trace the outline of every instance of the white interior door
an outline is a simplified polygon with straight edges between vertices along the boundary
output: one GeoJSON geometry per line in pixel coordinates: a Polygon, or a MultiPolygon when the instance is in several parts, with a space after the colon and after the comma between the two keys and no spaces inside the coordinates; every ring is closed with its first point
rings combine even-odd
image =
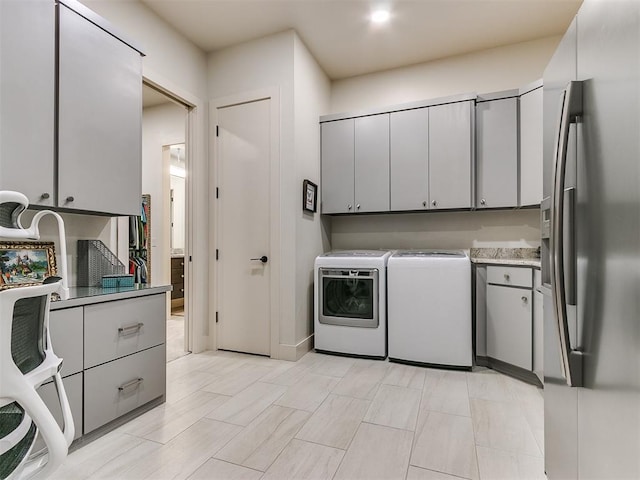
{"type": "Polygon", "coordinates": [[[219,295],[218,324],[218,348],[257,354],[270,355],[270,296],[269,263],[270,213],[269,196],[270,162],[270,98],[218,109],[218,147],[219,203],[218,242],[219,250],[217,282],[219,295]]]}

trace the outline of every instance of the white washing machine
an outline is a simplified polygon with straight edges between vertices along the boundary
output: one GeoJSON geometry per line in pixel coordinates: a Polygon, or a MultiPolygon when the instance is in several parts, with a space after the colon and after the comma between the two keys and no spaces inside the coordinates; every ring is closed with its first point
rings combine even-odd
{"type": "Polygon", "coordinates": [[[355,250],[351,251],[332,251],[319,256],[315,259],[314,318],[314,341],[316,351],[382,359],[386,358],[386,311],[387,261],[392,253],[388,251],[366,250],[355,250]]]}
{"type": "Polygon", "coordinates": [[[408,251],[395,252],[388,260],[387,278],[388,292],[388,349],[389,360],[461,368],[471,368],[472,362],[471,264],[464,251],[440,250],[408,251]]]}

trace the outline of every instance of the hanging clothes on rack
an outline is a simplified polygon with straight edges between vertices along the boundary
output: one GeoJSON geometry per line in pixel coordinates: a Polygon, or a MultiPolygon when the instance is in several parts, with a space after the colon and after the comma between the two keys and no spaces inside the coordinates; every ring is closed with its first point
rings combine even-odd
{"type": "Polygon", "coordinates": [[[134,279],[135,283],[141,283],[145,284],[150,282],[150,267],[149,263],[150,243],[150,195],[143,195],[141,205],[140,216],[129,216],[129,273],[134,275],[134,279]]]}

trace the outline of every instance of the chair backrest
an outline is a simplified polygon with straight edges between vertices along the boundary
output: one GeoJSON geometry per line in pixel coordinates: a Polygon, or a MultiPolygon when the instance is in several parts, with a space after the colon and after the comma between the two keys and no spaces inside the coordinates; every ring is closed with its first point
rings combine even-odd
{"type": "Polygon", "coordinates": [[[13,191],[0,191],[0,237],[14,238],[16,234],[16,230],[22,230],[23,228],[20,222],[20,216],[25,211],[29,204],[28,199],[24,194],[13,191]]]}

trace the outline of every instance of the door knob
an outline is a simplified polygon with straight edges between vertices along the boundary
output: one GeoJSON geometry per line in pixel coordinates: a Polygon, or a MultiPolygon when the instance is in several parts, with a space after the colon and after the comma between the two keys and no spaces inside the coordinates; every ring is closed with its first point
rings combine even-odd
{"type": "Polygon", "coordinates": [[[264,264],[268,262],[268,257],[264,255],[258,258],[252,258],[249,260],[256,261],[260,261],[264,264]]]}

